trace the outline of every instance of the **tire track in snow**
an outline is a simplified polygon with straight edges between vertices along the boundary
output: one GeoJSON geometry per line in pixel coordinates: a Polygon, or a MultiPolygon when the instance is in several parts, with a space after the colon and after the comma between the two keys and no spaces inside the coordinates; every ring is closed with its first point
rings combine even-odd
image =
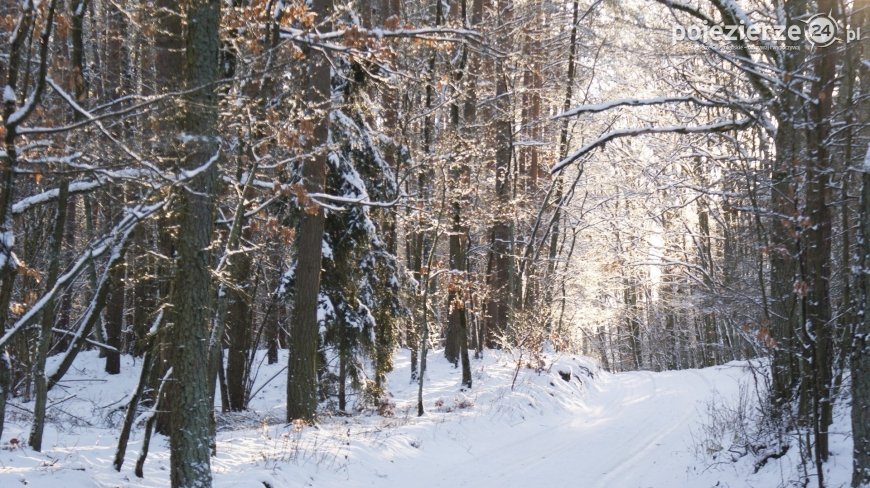
{"type": "MultiPolygon", "coordinates": [[[[536,469],[546,462],[560,466],[570,466],[565,470],[567,474],[574,472],[572,478],[580,477],[586,469],[582,463],[578,464],[582,457],[582,451],[578,452],[578,445],[594,449],[599,446],[594,438],[584,438],[585,429],[589,427],[574,420],[559,425],[560,430],[564,432],[573,432],[554,445],[550,445],[545,455],[539,455],[531,461],[521,462],[518,466],[500,474],[499,478],[506,478],[507,484],[501,486],[512,486],[511,480],[521,479],[517,475],[532,471],[532,476],[518,486],[533,482],[535,474],[541,472],[536,469]],[[581,472],[577,473],[579,467],[581,472]]],[[[597,417],[591,417],[585,420],[591,421],[594,429],[599,430],[613,422],[618,422],[622,417],[628,403],[634,404],[648,397],[655,397],[658,390],[654,374],[647,372],[633,372],[634,376],[644,376],[648,381],[642,385],[635,385],[631,388],[621,388],[617,390],[606,390],[606,397],[610,397],[615,392],[622,393],[615,398],[611,398],[606,402],[607,407],[599,411],[608,414],[604,423],[594,422],[597,417]],[[625,402],[628,392],[632,393],[632,402],[625,402]]],[[[638,430],[627,439],[631,442],[635,442],[644,434],[642,430],[638,430]]],[[[608,383],[613,382],[617,375],[613,375],[608,383]]],[[[580,411],[578,415],[587,413],[580,411]]]]}
{"type": "MultiPolygon", "coordinates": [[[[607,443],[614,429],[624,429],[625,410],[637,409],[645,400],[655,398],[658,393],[656,375],[649,372],[633,372],[607,376],[607,381],[601,382],[601,389],[588,397],[588,407],[575,410],[573,419],[545,426],[540,430],[528,433],[526,428],[508,443],[476,450],[472,458],[450,466],[449,472],[440,471],[441,476],[432,486],[456,486],[482,472],[488,472],[487,485],[506,487],[534,486],[536,479],[544,468],[559,469],[567,482],[573,480],[584,480],[583,486],[588,486],[589,476],[599,476],[600,466],[590,460],[587,450],[597,451],[617,448],[627,442],[632,444],[643,443],[648,435],[644,429],[635,429],[617,445],[607,443]]],[[[656,412],[643,410],[645,416],[639,423],[646,424],[655,416],[656,412]]]]}
{"type": "Polygon", "coordinates": [[[664,444],[663,440],[682,428],[687,428],[691,419],[697,416],[697,402],[701,399],[706,397],[712,389],[712,382],[699,371],[693,370],[679,373],[680,377],[689,373],[702,381],[704,388],[692,388],[684,384],[680,388],[686,392],[696,392],[694,401],[686,401],[681,404],[681,412],[676,417],[673,412],[674,402],[661,402],[644,417],[645,421],[637,425],[639,431],[644,433],[643,438],[640,442],[631,442],[632,449],[606,470],[601,478],[594,484],[596,488],[642,486],[628,484],[633,481],[637,484],[643,474],[654,467],[649,463],[638,469],[639,463],[646,458],[660,446],[664,444]],[[645,427],[650,424],[646,421],[653,419],[669,419],[661,425],[656,425],[656,429],[647,431],[645,427]]]}
{"type": "Polygon", "coordinates": [[[595,390],[588,389],[584,404],[554,418],[527,418],[526,422],[510,428],[496,422],[491,423],[494,436],[474,437],[480,427],[467,430],[462,425],[450,426],[442,434],[454,437],[457,442],[423,445],[424,452],[431,448],[437,451],[422,454],[421,461],[433,454],[438,463],[392,465],[378,476],[391,480],[405,479],[426,480],[421,486],[436,487],[481,485],[505,488],[538,486],[543,473],[560,486],[577,486],[583,488],[669,488],[686,485],[679,457],[687,457],[685,439],[691,422],[698,418],[698,401],[709,397],[714,384],[701,371],[685,371],[663,373],[631,372],[603,376],[595,390]],[[652,481],[651,475],[661,478],[663,468],[675,482],[652,481]]]}

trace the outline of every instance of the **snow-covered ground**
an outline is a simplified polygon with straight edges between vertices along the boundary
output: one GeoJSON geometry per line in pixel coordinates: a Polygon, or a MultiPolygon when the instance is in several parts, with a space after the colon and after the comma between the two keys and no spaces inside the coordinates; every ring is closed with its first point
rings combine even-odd
{"type": "MultiPolygon", "coordinates": [[[[219,417],[218,454],[213,460],[216,487],[346,487],[389,486],[446,487],[479,486],[484,487],[573,486],[585,488],[766,487],[788,486],[800,477],[797,447],[753,473],[755,457],[739,457],[729,450],[728,439],[703,439],[713,431],[726,438],[731,435],[727,425],[710,426],[708,409],[730,407],[751,379],[745,362],[704,369],[660,373],[640,372],[610,374],[599,370],[589,359],[567,355],[547,357],[539,369],[521,368],[511,389],[517,364],[511,354],[490,352],[484,360],[472,360],[474,389],[460,392],[460,372],[447,363],[439,351],[431,353],[424,397],[427,414],[416,417],[416,385],[409,382],[410,361],[408,351],[399,351],[389,384],[394,404],[391,418],[367,411],[348,417],[323,418],[318,426],[301,428],[283,424],[284,375],[279,373],[286,356],[275,366],[263,365],[258,375],[259,384],[278,374],[253,399],[250,412],[219,417]]],[[[9,417],[0,448],[0,487],[28,486],[57,488],[100,487],[168,487],[168,454],[166,438],[155,436],[142,479],[134,477],[133,468],[141,443],[141,429],[134,430],[122,472],[116,472],[111,466],[126,398],[138,378],[140,363],[125,357],[121,375],[106,376],[95,353],[83,353],[63,384],[52,391],[44,453],[36,453],[24,445],[30,426],[27,404],[16,404],[7,410],[9,417]]],[[[851,461],[847,411],[837,416],[832,437],[833,456],[826,474],[829,487],[847,486],[851,461]]]]}

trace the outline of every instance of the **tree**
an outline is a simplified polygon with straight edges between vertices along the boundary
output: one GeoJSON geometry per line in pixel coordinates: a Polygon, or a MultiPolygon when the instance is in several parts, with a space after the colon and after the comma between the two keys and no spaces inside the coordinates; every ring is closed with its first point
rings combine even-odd
{"type": "MultiPolygon", "coordinates": [[[[857,231],[861,241],[858,250],[857,284],[863,295],[863,303],[858,304],[858,308],[863,310],[863,316],[856,314],[850,360],[852,387],[851,421],[853,432],[853,463],[852,488],[870,486],[870,312],[870,253],[870,142],[868,146],[861,164],[861,193],[859,217],[860,227],[857,231]]],[[[857,73],[846,73],[853,80],[858,79],[857,92],[853,95],[853,99],[865,98],[863,102],[856,105],[856,118],[859,124],[855,134],[870,135],[870,104],[866,99],[870,91],[870,67],[865,61],[855,66],[857,73]]],[[[861,26],[865,29],[870,15],[868,1],[857,2],[853,8],[854,18],[852,25],[861,26]]],[[[860,59],[859,53],[867,53],[868,40],[864,40],[856,46],[851,54],[856,55],[854,59],[860,59]]],[[[862,151],[857,150],[854,153],[859,159],[862,151]]]]}
{"type": "MultiPolygon", "coordinates": [[[[2,181],[0,188],[0,312],[0,333],[6,330],[6,313],[10,305],[14,283],[20,263],[14,252],[15,240],[12,211],[13,195],[18,158],[17,140],[19,127],[35,110],[45,92],[50,40],[54,23],[56,1],[52,0],[44,14],[39,40],[38,71],[32,82],[32,87],[26,87],[29,57],[26,53],[27,38],[34,34],[38,12],[33,2],[23,2],[9,46],[9,53],[3,96],[3,128],[4,150],[0,158],[2,181]],[[26,96],[19,99],[18,92],[26,96]]],[[[11,380],[11,365],[8,353],[4,348],[0,353],[0,436],[2,436],[5,411],[11,380]]]]}
{"type": "Polygon", "coordinates": [[[862,169],[862,239],[861,258],[863,274],[862,284],[864,296],[863,308],[865,311],[863,321],[858,322],[854,336],[855,340],[851,356],[852,390],[852,398],[853,460],[852,487],[857,488],[870,485],[870,379],[870,319],[866,312],[870,307],[870,273],[866,272],[870,255],[870,146],[868,148],[862,169]]]}
{"type": "Polygon", "coordinates": [[[190,0],[185,6],[184,14],[186,19],[184,81],[188,93],[184,99],[181,137],[185,159],[178,162],[178,170],[191,176],[191,180],[179,191],[177,207],[177,270],[173,285],[171,329],[172,392],[170,397],[172,409],[170,442],[171,480],[173,488],[211,487],[210,452],[210,423],[212,407],[208,384],[209,374],[208,343],[211,293],[210,256],[217,164],[221,150],[217,129],[217,98],[214,84],[219,78],[219,46],[220,0],[190,0]]]}
{"type": "MultiPolygon", "coordinates": [[[[298,231],[294,302],[292,306],[292,327],[290,333],[290,354],[287,387],[287,422],[299,419],[310,422],[315,420],[317,401],[318,302],[320,293],[322,246],[325,219],[323,208],[314,202],[300,202],[304,207],[298,231]]],[[[329,107],[331,68],[324,52],[310,49],[308,56],[306,99],[309,105],[306,118],[303,122],[305,146],[309,153],[315,153],[302,164],[302,177],[304,190],[309,193],[321,193],[325,187],[327,166],[327,153],[324,146],[328,139],[329,107]]],[[[318,19],[329,20],[332,8],[331,2],[324,0],[315,0],[312,4],[312,12],[318,19]]],[[[331,25],[327,22],[318,27],[327,31],[331,25]]]]}
{"type": "MultiPolygon", "coordinates": [[[[493,109],[495,120],[493,125],[495,153],[495,194],[497,202],[497,212],[492,225],[490,237],[491,248],[488,266],[490,297],[486,310],[487,318],[487,339],[489,347],[496,347],[496,338],[507,333],[512,301],[511,284],[513,241],[510,218],[511,210],[511,184],[513,149],[513,113],[512,98],[508,90],[508,74],[505,60],[500,58],[495,61],[495,105],[493,109]]],[[[509,0],[504,5],[500,3],[497,18],[500,44],[504,47],[508,47],[507,27],[512,19],[513,3],[509,0]]]]}

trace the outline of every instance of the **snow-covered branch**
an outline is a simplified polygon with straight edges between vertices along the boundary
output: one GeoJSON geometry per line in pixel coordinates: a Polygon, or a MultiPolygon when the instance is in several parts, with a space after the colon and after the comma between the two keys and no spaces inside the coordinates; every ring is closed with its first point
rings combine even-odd
{"type": "Polygon", "coordinates": [[[589,113],[597,113],[624,106],[631,107],[661,105],[673,103],[691,103],[707,107],[722,106],[726,104],[717,103],[699,98],[694,96],[664,96],[647,99],[633,98],[627,98],[612,100],[604,103],[583,105],[569,110],[554,116],[552,120],[589,113]]]}
{"type": "Polygon", "coordinates": [[[688,4],[679,1],[671,0],[655,0],[659,3],[671,9],[683,12],[702,21],[705,25],[712,25],[716,23],[712,18],[703,13],[698,9],[688,4]]]}
{"type": "MultiPolygon", "coordinates": [[[[91,261],[111,252],[112,257],[110,261],[120,255],[120,250],[126,242],[132,232],[139,223],[162,209],[167,205],[167,200],[148,205],[141,204],[126,210],[124,217],[113,228],[107,235],[95,242],[86,249],[71,266],[68,271],[59,277],[52,288],[45,293],[39,300],[12,325],[0,339],[0,350],[4,347],[11,339],[25,328],[67,285],[75,280],[91,261]]],[[[106,279],[108,271],[106,271],[103,278],[106,279]]]]}
{"type": "MultiPolygon", "coordinates": [[[[116,179],[120,180],[135,181],[142,182],[142,178],[152,175],[152,171],[144,169],[126,168],[127,169],[109,170],[97,170],[97,175],[96,179],[74,181],[69,184],[69,193],[74,194],[85,193],[103,186],[111,182],[116,179]]],[[[59,194],[59,188],[52,188],[36,194],[23,198],[12,205],[12,214],[17,215],[22,214],[34,206],[48,203],[57,199],[59,194]]]]}
{"type": "Polygon", "coordinates": [[[560,161],[551,168],[551,173],[555,174],[574,162],[597,148],[604,146],[609,141],[620,138],[652,134],[674,133],[679,134],[714,133],[746,128],[755,121],[749,118],[740,120],[731,120],[695,126],[682,125],[621,129],[608,132],[560,161]]]}
{"type": "MultiPolygon", "coordinates": [[[[33,206],[51,202],[59,197],[59,188],[54,188],[25,198],[13,204],[12,209],[13,215],[22,214],[33,206]]],[[[77,181],[69,184],[69,193],[72,194],[82,193],[99,187],[104,183],[100,180],[88,180],[84,181],[77,181]]]]}
{"type": "MultiPolygon", "coordinates": [[[[722,21],[716,21],[689,4],[673,0],[655,0],[656,2],[673,10],[683,12],[701,21],[705,26],[722,25],[740,25],[753,26],[751,20],[741,8],[729,0],[710,0],[710,4],[719,11],[722,21]]],[[[760,76],[754,66],[761,64],[752,57],[749,50],[749,46],[743,37],[735,37],[730,41],[736,52],[737,67],[745,72],[749,81],[762,97],[766,99],[776,99],[775,94],[772,86],[760,76]]],[[[761,52],[770,62],[779,67],[783,67],[783,58],[780,51],[775,46],[759,38],[756,44],[762,48],[761,52]]],[[[723,52],[708,44],[703,43],[705,47],[721,56],[723,52]]],[[[728,59],[730,63],[735,59],[728,59]]]]}
{"type": "Polygon", "coordinates": [[[404,198],[404,194],[391,201],[382,202],[369,200],[367,197],[357,198],[339,196],[322,193],[309,193],[308,196],[314,201],[319,204],[324,205],[324,203],[318,200],[324,200],[339,203],[343,203],[366,206],[385,207],[391,207],[395,205],[404,198]]]}
{"type": "Polygon", "coordinates": [[[417,38],[429,40],[452,42],[457,42],[465,39],[479,41],[483,38],[480,33],[474,30],[442,27],[411,29],[383,29],[379,28],[367,29],[357,26],[350,29],[340,29],[322,33],[318,33],[295,28],[285,27],[281,29],[281,37],[288,40],[316,44],[326,41],[339,40],[350,34],[357,36],[362,36],[378,38],[417,38]]]}

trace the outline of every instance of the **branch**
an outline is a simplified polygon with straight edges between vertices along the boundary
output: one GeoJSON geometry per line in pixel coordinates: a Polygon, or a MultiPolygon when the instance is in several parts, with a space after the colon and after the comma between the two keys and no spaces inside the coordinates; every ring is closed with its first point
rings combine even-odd
{"type": "Polygon", "coordinates": [[[672,103],[694,103],[705,107],[726,106],[723,104],[701,99],[694,96],[677,96],[669,97],[665,96],[646,99],[630,98],[622,99],[618,99],[598,104],[583,105],[563,112],[553,117],[552,120],[589,113],[596,113],[622,106],[627,106],[631,107],[660,105],[672,103]]]}
{"type": "Polygon", "coordinates": [[[29,322],[49,303],[54,300],[55,296],[70,283],[74,281],[85,268],[89,262],[111,251],[113,260],[138,223],[161,209],[168,203],[164,200],[152,205],[145,205],[141,204],[127,210],[125,217],[115,226],[109,234],[88,247],[79,257],[69,270],[58,278],[53,287],[49,290],[26,312],[14,324],[0,339],[0,350],[4,347],[13,337],[26,328],[29,322]]]}
{"type": "Polygon", "coordinates": [[[300,29],[286,27],[281,29],[281,37],[288,40],[317,44],[322,41],[341,39],[349,33],[377,38],[419,38],[429,40],[456,42],[462,39],[468,39],[478,41],[482,41],[482,35],[476,30],[448,28],[441,27],[433,28],[385,30],[380,28],[368,29],[355,26],[351,29],[341,29],[323,33],[318,33],[300,29]],[[445,35],[452,35],[457,37],[442,37],[445,35]]]}
{"type": "MultiPolygon", "coordinates": [[[[26,101],[20,108],[13,113],[9,115],[6,121],[7,130],[15,131],[20,124],[29,117],[41,100],[44,91],[48,68],[48,53],[51,34],[54,22],[56,0],[52,0],[48,7],[47,17],[42,32],[39,53],[39,65],[35,88],[26,101]]],[[[7,103],[14,103],[14,95],[12,100],[7,103]]],[[[6,98],[5,87],[4,89],[4,99],[6,98]]]]}
{"type": "MultiPolygon", "coordinates": [[[[674,10],[678,10],[702,21],[706,26],[721,25],[728,23],[732,25],[738,25],[742,19],[747,26],[752,24],[744,12],[730,2],[724,3],[720,0],[710,0],[711,4],[719,11],[723,18],[723,22],[718,22],[694,8],[681,2],[670,0],[655,0],[656,2],[674,10]]],[[[772,89],[750,66],[757,63],[753,60],[745,40],[741,39],[736,39],[732,41],[741,62],[736,66],[747,74],[748,80],[764,99],[775,99],[772,89]]],[[[763,50],[765,56],[770,57],[782,68],[782,60],[777,50],[763,50]]],[[[704,45],[708,48],[712,47],[704,45]]]]}
{"type": "Polygon", "coordinates": [[[320,205],[325,205],[323,202],[318,200],[319,199],[339,203],[344,203],[365,206],[384,207],[384,208],[396,206],[406,195],[401,195],[391,201],[371,201],[365,196],[359,198],[355,198],[339,196],[322,193],[310,193],[306,195],[320,205]]]}
{"type": "Polygon", "coordinates": [[[681,2],[670,0],[656,0],[657,2],[670,8],[671,9],[681,11],[700,20],[706,24],[711,25],[715,24],[714,20],[690,5],[685,4],[681,2]]]}
{"type": "Polygon", "coordinates": [[[103,124],[89,112],[78,104],[71,95],[64,90],[49,77],[45,77],[54,91],[58,94],[77,112],[87,120],[87,122],[94,123],[98,128],[107,138],[113,142],[124,152],[133,159],[147,167],[160,176],[161,172],[157,166],[145,160],[107,130],[103,124]]]}
{"type": "MultiPolygon", "coordinates": [[[[126,168],[112,171],[104,170],[97,170],[97,174],[96,179],[75,181],[69,184],[69,194],[85,193],[100,187],[116,179],[141,181],[142,178],[154,174],[149,170],[145,170],[133,168],[126,168]]],[[[19,215],[25,212],[34,206],[48,203],[57,199],[59,194],[59,188],[52,188],[36,194],[23,198],[12,205],[12,215],[19,215]]]]}
{"type": "Polygon", "coordinates": [[[732,120],[696,126],[672,126],[619,129],[605,134],[554,165],[550,174],[555,174],[582,157],[599,147],[603,147],[608,141],[624,137],[630,137],[648,134],[672,133],[681,134],[707,133],[726,132],[732,130],[745,128],[753,123],[754,119],[745,119],[737,121],[732,120]]]}
{"type": "MultiPolygon", "coordinates": [[[[58,198],[59,192],[59,188],[54,188],[25,198],[12,205],[12,215],[22,214],[33,206],[50,202],[58,198]]],[[[103,182],[99,180],[76,181],[69,185],[69,194],[83,193],[101,186],[103,182]]]]}

